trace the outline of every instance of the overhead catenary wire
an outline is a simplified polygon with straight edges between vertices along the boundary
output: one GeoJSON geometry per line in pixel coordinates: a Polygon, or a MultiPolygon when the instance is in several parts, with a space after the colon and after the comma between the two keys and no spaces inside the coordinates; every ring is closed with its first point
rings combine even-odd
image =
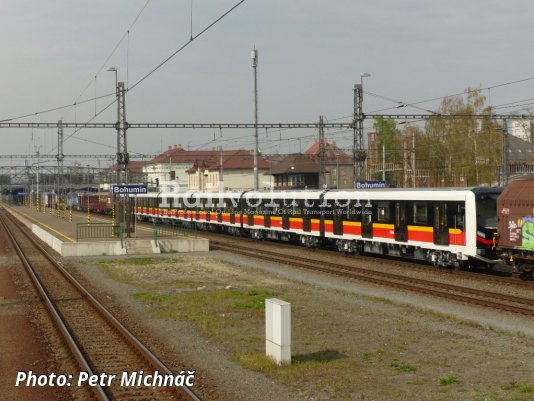
{"type": "Polygon", "coordinates": [[[244,2],[246,0],[241,0],[214,20],[197,34],[193,36],[185,43],[172,53],[155,67],[146,74],[128,89],[128,92],[132,90],[140,84],[155,72],[162,67],[173,58],[182,51],[195,40],[211,29],[214,26],[228,15],[244,2]]]}
{"type": "MultiPolygon", "coordinates": [[[[127,92],[131,91],[179,53],[195,40],[208,31],[245,1],[246,0],[241,0],[209,24],[197,34],[193,36],[190,40],[181,46],[169,56],[161,62],[129,88],[128,87],[127,92]]],[[[117,102],[115,98],[114,100],[99,112],[94,115],[88,122],[91,122],[96,117],[106,110],[112,105],[117,102]]],[[[64,139],[65,141],[69,139],[79,132],[83,128],[78,128],[64,139]]],[[[105,63],[101,66],[99,73],[104,67],[111,56],[109,56],[105,63]]],[[[57,147],[57,146],[48,152],[49,153],[53,152],[57,147]]],[[[143,8],[134,22],[135,23],[140,14],[144,8],[143,8]]],[[[73,105],[61,107],[62,109],[73,105]]],[[[149,0],[144,5],[148,5],[149,0]]],[[[124,39],[124,35],[123,37],[119,43],[124,39]]]]}

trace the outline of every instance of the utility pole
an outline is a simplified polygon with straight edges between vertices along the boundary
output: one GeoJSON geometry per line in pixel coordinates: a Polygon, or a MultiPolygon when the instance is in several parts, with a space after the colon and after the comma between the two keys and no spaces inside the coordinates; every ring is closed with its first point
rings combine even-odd
{"type": "Polygon", "coordinates": [[[509,150],[508,135],[508,131],[507,120],[503,118],[503,132],[502,155],[502,179],[501,186],[507,186],[509,179],[509,150]]]}
{"type": "Polygon", "coordinates": [[[412,159],[411,158],[412,172],[412,188],[416,188],[417,184],[416,183],[416,165],[415,154],[416,156],[415,149],[415,131],[416,130],[412,131],[412,149],[411,153],[412,159]]]}
{"type": "Polygon", "coordinates": [[[57,150],[58,148],[57,157],[58,180],[58,194],[61,195],[63,188],[63,163],[64,159],[63,146],[63,125],[62,120],[58,120],[58,141],[57,150]]]}
{"type": "Polygon", "coordinates": [[[324,164],[325,148],[324,131],[324,127],[323,116],[320,116],[319,119],[319,171],[318,190],[322,190],[325,184],[325,168],[324,164]]]}
{"type": "Polygon", "coordinates": [[[224,180],[223,173],[224,175],[223,158],[223,153],[222,146],[219,146],[220,158],[220,163],[219,182],[219,192],[224,192],[224,180]]]}
{"type": "MultiPolygon", "coordinates": [[[[127,134],[128,124],[126,120],[125,89],[124,82],[118,82],[116,94],[117,96],[117,121],[116,125],[117,135],[117,184],[123,183],[128,184],[128,171],[129,155],[127,149],[127,134]],[[121,168],[123,171],[123,177],[121,177],[121,168]]],[[[128,201],[128,194],[123,199],[122,218],[124,227],[128,237],[130,236],[130,226],[131,218],[128,201]]]]}
{"type": "Polygon", "coordinates": [[[353,188],[356,188],[356,181],[362,178],[363,170],[363,164],[366,159],[366,153],[363,147],[363,123],[364,119],[362,107],[363,93],[362,84],[355,84],[353,89],[354,95],[353,129],[353,147],[352,151],[353,155],[353,188]]]}
{"type": "Polygon", "coordinates": [[[251,53],[253,71],[254,75],[254,190],[257,191],[259,186],[259,173],[258,158],[259,154],[258,125],[258,100],[257,77],[258,51],[256,48],[251,53]]]}

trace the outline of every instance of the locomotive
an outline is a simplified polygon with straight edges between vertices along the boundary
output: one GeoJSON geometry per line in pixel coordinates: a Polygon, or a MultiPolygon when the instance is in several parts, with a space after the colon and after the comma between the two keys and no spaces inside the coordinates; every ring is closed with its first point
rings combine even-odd
{"type": "Polygon", "coordinates": [[[97,193],[89,192],[78,192],[76,197],[77,199],[77,204],[76,209],[80,211],[85,211],[89,208],[91,212],[111,215],[111,211],[113,206],[113,197],[110,192],[97,193]]]}
{"type": "Polygon", "coordinates": [[[491,268],[498,263],[494,238],[497,230],[497,200],[503,189],[481,187],[453,189],[395,189],[299,191],[254,191],[207,193],[153,193],[138,195],[135,213],[139,220],[158,220],[168,222],[196,222],[198,228],[221,231],[236,235],[247,235],[256,239],[271,239],[297,242],[307,247],[332,246],[345,253],[371,253],[426,261],[438,266],[470,268],[491,268]]]}
{"type": "Polygon", "coordinates": [[[498,226],[497,249],[505,261],[512,266],[514,270],[524,279],[528,279],[532,277],[534,270],[534,177],[514,180],[507,186],[498,199],[497,206],[498,226]]]}

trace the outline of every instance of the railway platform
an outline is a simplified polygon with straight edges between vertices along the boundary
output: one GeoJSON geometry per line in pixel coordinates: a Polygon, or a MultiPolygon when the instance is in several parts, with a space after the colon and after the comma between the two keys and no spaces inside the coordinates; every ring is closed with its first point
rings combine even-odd
{"type": "Polygon", "coordinates": [[[111,217],[67,210],[60,211],[47,209],[21,206],[2,204],[5,209],[20,222],[25,225],[38,237],[63,256],[91,256],[137,254],[148,254],[174,252],[200,252],[209,250],[209,240],[205,238],[200,238],[195,233],[186,231],[160,230],[147,224],[134,224],[135,231],[128,234],[120,232],[119,225],[112,225],[111,217]]]}

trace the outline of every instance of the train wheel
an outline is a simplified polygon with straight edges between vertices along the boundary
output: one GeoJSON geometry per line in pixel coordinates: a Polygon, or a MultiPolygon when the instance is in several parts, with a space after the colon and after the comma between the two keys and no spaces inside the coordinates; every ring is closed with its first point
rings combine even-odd
{"type": "Polygon", "coordinates": [[[527,281],[531,279],[533,275],[533,270],[531,269],[529,270],[520,268],[519,278],[522,280],[527,281]]]}

